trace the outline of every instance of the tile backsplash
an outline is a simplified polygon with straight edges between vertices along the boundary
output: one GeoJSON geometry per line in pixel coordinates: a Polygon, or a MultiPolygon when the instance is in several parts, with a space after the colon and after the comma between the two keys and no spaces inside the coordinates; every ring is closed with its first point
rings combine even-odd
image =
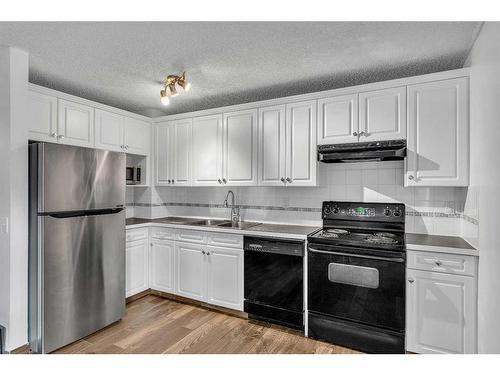
{"type": "Polygon", "coordinates": [[[147,217],[159,217],[171,215],[223,217],[229,217],[228,209],[222,206],[227,191],[231,189],[235,193],[237,205],[241,206],[241,215],[244,220],[250,220],[309,225],[321,225],[321,216],[320,209],[323,201],[328,200],[372,202],[400,202],[406,204],[406,230],[410,232],[449,235],[460,235],[467,227],[471,232],[477,225],[477,216],[470,216],[474,211],[474,194],[469,188],[453,187],[403,187],[403,170],[404,166],[402,161],[373,162],[346,164],[318,164],[318,187],[156,187],[145,189],[127,189],[128,215],[147,217]]]}

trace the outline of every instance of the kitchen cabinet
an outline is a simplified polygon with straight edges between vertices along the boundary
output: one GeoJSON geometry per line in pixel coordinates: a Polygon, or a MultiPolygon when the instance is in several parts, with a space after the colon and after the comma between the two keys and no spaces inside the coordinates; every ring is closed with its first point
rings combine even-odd
{"type": "Polygon", "coordinates": [[[206,252],[208,285],[207,296],[207,302],[213,304],[241,311],[243,310],[243,250],[239,249],[232,249],[220,247],[206,246],[206,252]]]}
{"type": "Polygon", "coordinates": [[[467,186],[469,182],[469,121],[468,78],[464,77],[417,84],[408,86],[408,121],[407,155],[405,175],[405,186],[467,186]]]}
{"type": "Polygon", "coordinates": [[[94,108],[82,104],[61,99],[58,99],[58,127],[57,136],[60,143],[77,146],[90,147],[94,147],[94,108]]]}
{"type": "Polygon", "coordinates": [[[28,140],[31,140],[49,142],[57,142],[57,98],[55,97],[36,92],[30,90],[28,93],[28,99],[29,105],[27,109],[28,140]]]}
{"type": "Polygon", "coordinates": [[[175,244],[176,258],[176,294],[196,300],[202,301],[206,301],[207,286],[206,279],[206,256],[205,245],[178,242],[175,244]]]}
{"type": "Polygon", "coordinates": [[[193,119],[192,130],[192,184],[203,186],[217,186],[222,184],[222,162],[223,122],[222,115],[209,115],[211,116],[196,117],[193,119]]]}
{"type": "Polygon", "coordinates": [[[266,186],[281,186],[285,183],[286,163],[286,152],[285,148],[286,144],[285,127],[285,105],[268,107],[259,109],[258,140],[258,184],[266,186]]]}
{"type": "Polygon", "coordinates": [[[407,350],[416,353],[477,353],[477,318],[477,268],[476,259],[470,256],[450,254],[443,254],[432,252],[408,251],[408,259],[406,301],[407,350]]]}
{"type": "Polygon", "coordinates": [[[99,109],[95,109],[95,147],[112,151],[125,152],[124,137],[124,131],[125,117],[121,115],[99,109]]]}
{"type": "Polygon", "coordinates": [[[352,143],[358,142],[358,94],[350,94],[348,95],[341,95],[318,100],[318,144],[329,144],[352,143]]]}
{"type": "Polygon", "coordinates": [[[316,135],[317,126],[316,119],[316,101],[305,101],[286,105],[286,172],[285,176],[286,184],[290,186],[316,186],[317,161],[316,146],[317,142],[316,135]]]}
{"type": "Polygon", "coordinates": [[[228,113],[223,114],[223,137],[222,180],[224,185],[243,186],[257,185],[257,157],[258,131],[257,110],[248,110],[228,113]]]}
{"type": "Polygon", "coordinates": [[[126,152],[139,155],[143,155],[145,156],[149,155],[149,147],[151,135],[151,128],[150,123],[133,118],[129,117],[125,117],[123,137],[123,143],[125,147],[126,152]]]}
{"type": "Polygon", "coordinates": [[[155,290],[170,293],[175,293],[175,288],[174,283],[175,279],[174,275],[175,265],[174,261],[175,251],[175,245],[173,241],[169,241],[153,239],[151,242],[150,261],[150,287],[155,290]]]}
{"type": "Polygon", "coordinates": [[[126,253],[126,298],[146,290],[149,288],[149,272],[148,268],[149,250],[149,246],[148,229],[140,229],[136,230],[127,230],[126,253]]]}
{"type": "Polygon", "coordinates": [[[191,184],[191,143],[192,119],[184,119],[182,120],[173,121],[158,124],[155,128],[155,154],[156,176],[156,185],[177,186],[186,186],[191,184]]]}
{"type": "Polygon", "coordinates": [[[359,142],[368,142],[399,139],[405,139],[407,126],[406,121],[406,113],[407,109],[406,96],[406,86],[397,87],[359,93],[359,131],[358,129],[359,142]]]}

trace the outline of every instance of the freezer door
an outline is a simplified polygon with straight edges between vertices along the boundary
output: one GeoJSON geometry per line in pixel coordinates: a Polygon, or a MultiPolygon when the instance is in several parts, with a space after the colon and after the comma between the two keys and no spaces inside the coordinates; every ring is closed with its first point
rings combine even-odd
{"type": "Polygon", "coordinates": [[[43,143],[39,143],[36,155],[38,159],[38,212],[52,212],[116,207],[125,204],[125,155],[121,153],[66,145],[43,143]]]}
{"type": "Polygon", "coordinates": [[[122,318],[125,313],[125,212],[122,208],[119,213],[98,214],[71,217],[67,214],[48,216],[39,216],[39,222],[42,246],[40,247],[42,280],[41,291],[42,351],[48,353],[90,334],[122,318]]]}

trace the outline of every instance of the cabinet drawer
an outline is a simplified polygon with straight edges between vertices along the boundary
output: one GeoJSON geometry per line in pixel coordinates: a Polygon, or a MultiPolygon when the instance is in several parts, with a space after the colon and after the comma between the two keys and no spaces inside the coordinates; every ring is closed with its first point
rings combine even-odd
{"type": "Polygon", "coordinates": [[[191,230],[181,230],[176,233],[176,240],[179,241],[197,243],[205,243],[206,239],[206,235],[204,232],[191,230]]]}
{"type": "Polygon", "coordinates": [[[207,235],[207,244],[215,246],[219,246],[236,248],[241,249],[243,248],[243,236],[241,235],[229,234],[225,233],[209,232],[207,235]]]}
{"type": "Polygon", "coordinates": [[[441,253],[414,251],[410,250],[406,252],[408,256],[407,263],[408,268],[420,270],[426,270],[436,272],[455,274],[461,275],[472,276],[476,275],[476,259],[472,256],[441,253]]]}
{"type": "Polygon", "coordinates": [[[148,228],[142,228],[138,229],[132,229],[126,230],[126,240],[127,242],[139,240],[148,238],[148,228]]]}
{"type": "Polygon", "coordinates": [[[151,230],[151,236],[153,239],[164,240],[174,240],[176,231],[174,229],[161,227],[152,227],[151,230]]]}

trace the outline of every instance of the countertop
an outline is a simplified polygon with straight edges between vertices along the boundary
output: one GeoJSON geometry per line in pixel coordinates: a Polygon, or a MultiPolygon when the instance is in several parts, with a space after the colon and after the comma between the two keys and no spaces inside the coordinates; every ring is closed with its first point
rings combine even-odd
{"type": "MultiPolygon", "coordinates": [[[[261,236],[307,240],[307,235],[321,228],[312,226],[274,224],[268,223],[261,223],[253,227],[245,229],[241,229],[213,226],[208,226],[190,225],[191,222],[203,219],[201,218],[188,218],[168,217],[153,219],[134,218],[126,218],[126,228],[130,229],[150,226],[151,224],[179,229],[220,232],[231,233],[250,236],[261,236]]],[[[461,237],[406,233],[405,238],[407,250],[425,251],[467,255],[478,256],[478,251],[461,237]]]]}
{"type": "Polygon", "coordinates": [[[478,256],[478,251],[461,237],[451,236],[446,236],[422,234],[406,233],[405,238],[407,250],[412,250],[427,251],[447,253],[457,254],[478,256]]]}
{"type": "Polygon", "coordinates": [[[321,228],[313,226],[292,225],[288,225],[261,223],[255,226],[245,229],[241,229],[213,226],[208,226],[190,225],[189,221],[201,220],[201,218],[184,218],[185,223],[179,223],[181,218],[168,217],[164,218],[151,219],[133,218],[126,218],[126,228],[129,229],[144,227],[151,225],[151,224],[179,229],[185,229],[203,231],[209,231],[231,233],[245,235],[249,235],[299,239],[305,240],[309,234],[321,228]]]}

